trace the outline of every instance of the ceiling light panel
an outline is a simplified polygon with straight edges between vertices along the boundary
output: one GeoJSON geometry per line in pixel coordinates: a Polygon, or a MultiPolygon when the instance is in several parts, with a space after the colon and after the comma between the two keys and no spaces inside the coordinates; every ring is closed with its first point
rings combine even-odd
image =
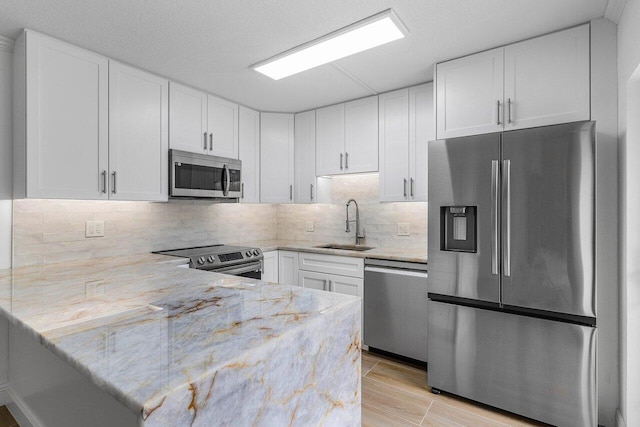
{"type": "Polygon", "coordinates": [[[253,69],[275,80],[283,78],[373,48],[405,37],[407,30],[393,11],[390,9],[385,11],[300,46],[254,65],[253,69]]]}

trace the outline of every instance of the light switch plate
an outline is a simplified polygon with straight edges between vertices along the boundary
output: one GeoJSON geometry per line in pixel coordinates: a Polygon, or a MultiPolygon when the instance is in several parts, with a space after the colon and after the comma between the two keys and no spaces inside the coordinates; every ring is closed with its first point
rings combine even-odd
{"type": "Polygon", "coordinates": [[[408,223],[398,223],[397,226],[397,235],[400,236],[409,236],[410,234],[410,224],[408,223]]]}
{"type": "Polygon", "coordinates": [[[89,238],[90,237],[104,237],[104,221],[86,221],[85,233],[85,237],[89,238]]]}
{"type": "Polygon", "coordinates": [[[306,221],[305,231],[308,232],[314,232],[314,221],[306,221]]]}

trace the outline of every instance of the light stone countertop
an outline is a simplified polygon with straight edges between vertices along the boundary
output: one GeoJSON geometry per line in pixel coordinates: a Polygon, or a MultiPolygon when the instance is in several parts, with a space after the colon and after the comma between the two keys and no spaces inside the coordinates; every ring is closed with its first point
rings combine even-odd
{"type": "Polygon", "coordinates": [[[316,247],[330,243],[286,240],[266,240],[264,241],[234,242],[233,245],[251,246],[260,248],[263,252],[275,250],[285,250],[354,257],[409,262],[422,263],[427,264],[427,253],[426,248],[423,250],[407,249],[399,248],[399,249],[376,247],[370,250],[362,251],[342,250],[316,247]]]}
{"type": "MultiPolygon", "coordinates": [[[[294,382],[283,369],[301,362],[314,364],[298,374],[295,387],[311,390],[321,397],[311,405],[324,417],[343,425],[348,420],[359,421],[360,393],[353,394],[360,386],[360,298],[290,286],[269,284],[256,280],[178,267],[186,259],[150,254],[0,270],[0,313],[142,418],[144,425],[162,425],[169,419],[173,425],[191,425],[196,411],[200,423],[243,415],[249,424],[265,416],[259,404],[268,385],[270,393],[282,392],[282,398],[297,405],[297,399],[286,399],[294,382]],[[325,355],[328,361],[346,357],[340,372],[335,362],[321,385],[321,368],[314,366],[325,355]],[[223,388],[234,374],[235,387],[240,387],[246,402],[223,388]],[[242,378],[252,378],[256,396],[243,382],[242,378]],[[229,414],[239,404],[248,406],[238,414],[229,414]],[[328,396],[341,404],[324,407],[328,396]],[[347,395],[355,396],[351,402],[341,399],[347,395]],[[234,395],[234,402],[224,401],[234,395]]],[[[270,410],[271,418],[260,421],[278,423],[282,421],[270,410]]],[[[286,409],[279,405],[277,416],[286,418],[286,409]]]]}

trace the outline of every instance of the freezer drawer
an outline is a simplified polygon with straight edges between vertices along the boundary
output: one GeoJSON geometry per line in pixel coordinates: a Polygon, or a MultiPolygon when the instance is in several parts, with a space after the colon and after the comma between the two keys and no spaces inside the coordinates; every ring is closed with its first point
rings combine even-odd
{"type": "Polygon", "coordinates": [[[365,269],[364,296],[364,345],[414,359],[423,362],[427,362],[427,272],[367,265],[365,269]]]}
{"type": "Polygon", "coordinates": [[[597,333],[596,328],[438,302],[430,300],[428,304],[429,327],[428,344],[428,384],[432,387],[554,425],[584,427],[597,425],[596,365],[596,345],[597,333]]]}

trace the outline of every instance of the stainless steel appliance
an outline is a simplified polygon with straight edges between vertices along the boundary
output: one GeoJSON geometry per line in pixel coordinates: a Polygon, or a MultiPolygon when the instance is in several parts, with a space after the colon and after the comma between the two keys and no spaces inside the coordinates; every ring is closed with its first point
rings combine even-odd
{"type": "Polygon", "coordinates": [[[222,245],[207,246],[160,251],[153,253],[187,258],[191,259],[188,267],[192,268],[257,279],[261,279],[263,268],[263,253],[259,248],[230,246],[222,245]]]}
{"type": "Polygon", "coordinates": [[[428,230],[429,236],[428,383],[436,392],[443,390],[554,425],[571,426],[597,426],[596,323],[596,294],[594,269],[595,179],[595,122],[581,122],[553,126],[429,142],[429,181],[428,230]]]}
{"type": "Polygon", "coordinates": [[[233,159],[176,150],[169,150],[170,164],[170,197],[209,198],[236,199],[241,197],[242,190],[241,177],[241,160],[233,159]]]}
{"type": "Polygon", "coordinates": [[[427,303],[428,294],[427,289],[427,264],[370,259],[365,259],[364,277],[366,289],[364,296],[364,343],[369,346],[369,350],[380,350],[409,358],[422,363],[427,362],[427,312],[424,308],[427,303]]]}

